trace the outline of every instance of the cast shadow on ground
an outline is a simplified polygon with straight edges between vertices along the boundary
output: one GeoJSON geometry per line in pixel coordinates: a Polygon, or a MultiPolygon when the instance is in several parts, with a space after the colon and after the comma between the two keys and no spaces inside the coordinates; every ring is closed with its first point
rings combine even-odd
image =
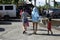
{"type": "Polygon", "coordinates": [[[37,35],[41,35],[52,36],[60,36],[60,34],[52,34],[54,35],[48,34],[50,35],[46,34],[35,34],[37,35]]]}
{"type": "MultiPolygon", "coordinates": [[[[48,31],[45,29],[37,29],[37,31],[48,31]]],[[[29,29],[28,31],[33,31],[33,29],[29,29]]]]}
{"type": "MultiPolygon", "coordinates": [[[[60,34],[52,34],[54,35],[48,34],[50,35],[46,34],[37,34],[39,33],[35,34],[35,35],[39,35],[50,36],[60,36],[60,34]]],[[[29,33],[28,35],[33,35],[33,33],[29,33]]]]}
{"type": "Polygon", "coordinates": [[[0,25],[11,25],[12,23],[8,21],[0,21],[0,25]]]}
{"type": "Polygon", "coordinates": [[[15,22],[21,22],[21,20],[17,20],[13,19],[15,20],[10,19],[8,20],[0,20],[0,21],[4,21],[15,22]]]}
{"type": "MultiPolygon", "coordinates": [[[[9,20],[7,21],[14,22],[22,22],[21,18],[20,20],[9,20]]],[[[30,19],[29,22],[32,22],[30,19]]]]}
{"type": "MultiPolygon", "coordinates": [[[[12,19],[14,20],[10,19],[8,20],[0,20],[0,21],[4,21],[15,22],[22,22],[22,20],[20,19],[12,19]]],[[[30,19],[29,22],[32,22],[30,19]]]]}
{"type": "Polygon", "coordinates": [[[20,20],[9,20],[7,21],[14,22],[23,22],[20,20]]]}
{"type": "Polygon", "coordinates": [[[0,32],[2,32],[6,30],[4,28],[0,28],[0,32]]]}

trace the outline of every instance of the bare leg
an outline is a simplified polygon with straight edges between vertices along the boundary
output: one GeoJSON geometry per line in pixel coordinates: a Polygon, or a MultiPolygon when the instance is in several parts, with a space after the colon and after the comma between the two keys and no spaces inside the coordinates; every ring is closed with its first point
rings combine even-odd
{"type": "Polygon", "coordinates": [[[33,26],[33,30],[34,32],[32,33],[36,34],[36,25],[35,27],[36,23],[34,21],[33,26]]]}
{"type": "Polygon", "coordinates": [[[24,25],[23,23],[24,29],[23,34],[26,33],[27,28],[25,23],[24,25]]]}
{"type": "Polygon", "coordinates": [[[33,23],[33,29],[34,31],[34,27],[35,23],[33,23]]]}
{"type": "Polygon", "coordinates": [[[37,32],[38,23],[36,23],[36,30],[37,32]]]}
{"type": "Polygon", "coordinates": [[[35,25],[34,28],[34,34],[36,34],[38,23],[33,24],[35,25]]]}

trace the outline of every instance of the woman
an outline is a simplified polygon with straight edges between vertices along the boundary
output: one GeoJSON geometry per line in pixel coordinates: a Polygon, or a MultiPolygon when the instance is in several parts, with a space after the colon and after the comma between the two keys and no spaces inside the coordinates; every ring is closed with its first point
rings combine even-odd
{"type": "Polygon", "coordinates": [[[32,17],[33,29],[34,32],[32,33],[36,34],[38,24],[39,18],[38,9],[35,7],[34,6],[32,13],[32,17]]]}

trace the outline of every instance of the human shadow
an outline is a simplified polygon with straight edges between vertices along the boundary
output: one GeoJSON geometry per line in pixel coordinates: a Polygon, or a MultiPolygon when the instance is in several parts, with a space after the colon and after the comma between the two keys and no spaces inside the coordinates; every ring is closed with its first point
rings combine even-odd
{"type": "MultiPolygon", "coordinates": [[[[37,29],[37,31],[48,31],[45,29],[37,29]]],[[[30,29],[27,31],[32,31],[34,29],[30,29]]]]}
{"type": "MultiPolygon", "coordinates": [[[[40,34],[36,33],[35,35],[39,35],[50,36],[60,36],[60,34],[40,34]]],[[[27,35],[31,36],[29,35],[34,35],[34,33],[30,33],[27,35]]]]}
{"type": "Polygon", "coordinates": [[[6,30],[4,28],[0,28],[0,32],[2,32],[6,30]]]}
{"type": "Polygon", "coordinates": [[[38,33],[35,35],[39,35],[50,36],[60,36],[60,34],[38,34],[38,33]]]}
{"type": "Polygon", "coordinates": [[[60,34],[54,34],[51,36],[60,36],[60,34]]]}

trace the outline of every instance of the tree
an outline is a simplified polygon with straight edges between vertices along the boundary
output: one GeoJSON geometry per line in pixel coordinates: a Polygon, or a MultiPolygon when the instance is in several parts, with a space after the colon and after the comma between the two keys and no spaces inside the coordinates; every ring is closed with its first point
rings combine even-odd
{"type": "Polygon", "coordinates": [[[46,6],[47,4],[47,0],[45,0],[46,6]]]}
{"type": "Polygon", "coordinates": [[[34,0],[34,6],[36,6],[36,0],[34,0]]]}
{"type": "Polygon", "coordinates": [[[12,0],[1,0],[1,4],[11,4],[12,0]]]}
{"type": "Polygon", "coordinates": [[[16,4],[17,8],[18,6],[18,2],[21,1],[23,4],[24,2],[23,3],[24,0],[0,0],[0,4],[16,4]]]}
{"type": "Polygon", "coordinates": [[[2,4],[2,0],[0,0],[0,4],[2,4]]]}
{"type": "Polygon", "coordinates": [[[58,3],[54,0],[54,7],[57,7],[58,5],[58,3]]]}
{"type": "Polygon", "coordinates": [[[18,8],[18,2],[20,0],[14,0],[14,4],[16,4],[18,8]]]}

